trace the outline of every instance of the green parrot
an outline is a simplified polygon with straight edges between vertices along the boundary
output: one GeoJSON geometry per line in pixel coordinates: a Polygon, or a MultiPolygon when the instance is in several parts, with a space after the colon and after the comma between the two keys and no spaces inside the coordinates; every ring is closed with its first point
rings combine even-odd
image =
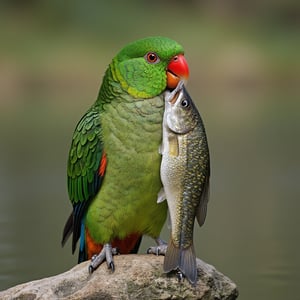
{"type": "Polygon", "coordinates": [[[77,242],[80,238],[78,263],[91,259],[89,271],[93,272],[105,259],[108,267],[114,271],[113,254],[137,253],[143,235],[148,235],[160,243],[159,235],[166,218],[167,210],[166,202],[157,204],[157,195],[161,188],[160,173],[161,156],[158,151],[162,138],[162,125],[164,105],[163,94],[166,89],[174,89],[180,80],[188,77],[189,72],[183,49],[177,42],[165,37],[148,37],[131,43],[124,47],[113,59],[106,70],[97,99],[77,124],[72,140],[67,167],[68,191],[73,210],[65,225],[63,232],[62,246],[72,233],[72,252],[74,253],[77,242]]]}

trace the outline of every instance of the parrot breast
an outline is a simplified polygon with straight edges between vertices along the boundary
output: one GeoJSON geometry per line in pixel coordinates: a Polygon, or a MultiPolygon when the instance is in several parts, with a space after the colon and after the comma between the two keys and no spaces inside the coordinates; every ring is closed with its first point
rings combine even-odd
{"type": "Polygon", "coordinates": [[[103,244],[116,239],[123,239],[129,235],[138,233],[158,237],[166,217],[167,207],[166,203],[157,204],[156,199],[161,186],[160,175],[159,177],[161,157],[158,151],[161,140],[163,107],[164,107],[163,99],[159,96],[149,99],[133,99],[128,95],[120,99],[103,106],[101,117],[102,138],[107,159],[106,171],[102,186],[95,198],[91,203],[86,216],[86,225],[93,241],[103,244]]]}

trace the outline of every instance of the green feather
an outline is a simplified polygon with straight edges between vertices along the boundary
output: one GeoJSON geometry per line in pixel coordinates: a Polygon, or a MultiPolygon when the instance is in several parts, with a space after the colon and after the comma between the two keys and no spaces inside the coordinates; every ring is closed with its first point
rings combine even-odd
{"type": "Polygon", "coordinates": [[[99,110],[97,106],[93,106],[79,122],[74,133],[71,147],[69,155],[68,166],[69,196],[73,204],[84,201],[87,201],[95,195],[90,193],[89,185],[93,183],[95,172],[98,169],[103,148],[101,138],[99,134],[100,128],[99,110]]]}
{"type": "Polygon", "coordinates": [[[115,88],[111,92],[116,95],[116,85],[112,81],[120,83],[125,92],[136,98],[142,98],[144,99],[154,97],[162,93],[166,87],[166,72],[167,66],[172,57],[181,53],[184,53],[182,46],[170,39],[163,37],[149,37],[134,42],[123,48],[113,60],[110,65],[100,91],[100,98],[110,102],[114,97],[107,95],[112,88],[115,88]],[[145,55],[149,52],[155,52],[159,58],[159,62],[154,64],[149,64],[145,59],[145,55]],[[105,82],[106,78],[111,82],[105,82]]]}

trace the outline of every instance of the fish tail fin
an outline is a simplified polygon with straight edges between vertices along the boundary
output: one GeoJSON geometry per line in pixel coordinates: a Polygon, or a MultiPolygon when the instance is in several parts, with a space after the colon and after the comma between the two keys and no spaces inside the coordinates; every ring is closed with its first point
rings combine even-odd
{"type": "Polygon", "coordinates": [[[192,284],[195,284],[197,279],[197,268],[196,257],[195,253],[194,246],[192,243],[190,247],[181,250],[181,256],[179,269],[192,284]]]}
{"type": "Polygon", "coordinates": [[[194,248],[193,244],[187,248],[181,248],[175,247],[174,243],[171,241],[168,246],[164,261],[164,272],[167,273],[173,270],[177,270],[181,271],[186,278],[193,284],[195,284],[197,279],[197,268],[196,257],[194,248]]]}
{"type": "Polygon", "coordinates": [[[168,273],[179,268],[180,258],[180,248],[176,247],[172,241],[173,240],[171,240],[168,245],[166,253],[164,259],[164,263],[163,268],[165,273],[168,273]]]}

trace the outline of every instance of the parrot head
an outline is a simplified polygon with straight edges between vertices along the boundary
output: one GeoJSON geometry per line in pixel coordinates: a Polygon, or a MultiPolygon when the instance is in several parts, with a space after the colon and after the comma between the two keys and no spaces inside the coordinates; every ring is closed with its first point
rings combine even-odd
{"type": "Polygon", "coordinates": [[[167,89],[174,89],[180,80],[188,78],[189,74],[188,65],[184,56],[184,51],[181,45],[171,39],[163,37],[150,37],[141,39],[129,44],[122,49],[112,61],[113,74],[116,80],[120,82],[122,88],[135,98],[151,98],[160,94],[167,89]]]}

